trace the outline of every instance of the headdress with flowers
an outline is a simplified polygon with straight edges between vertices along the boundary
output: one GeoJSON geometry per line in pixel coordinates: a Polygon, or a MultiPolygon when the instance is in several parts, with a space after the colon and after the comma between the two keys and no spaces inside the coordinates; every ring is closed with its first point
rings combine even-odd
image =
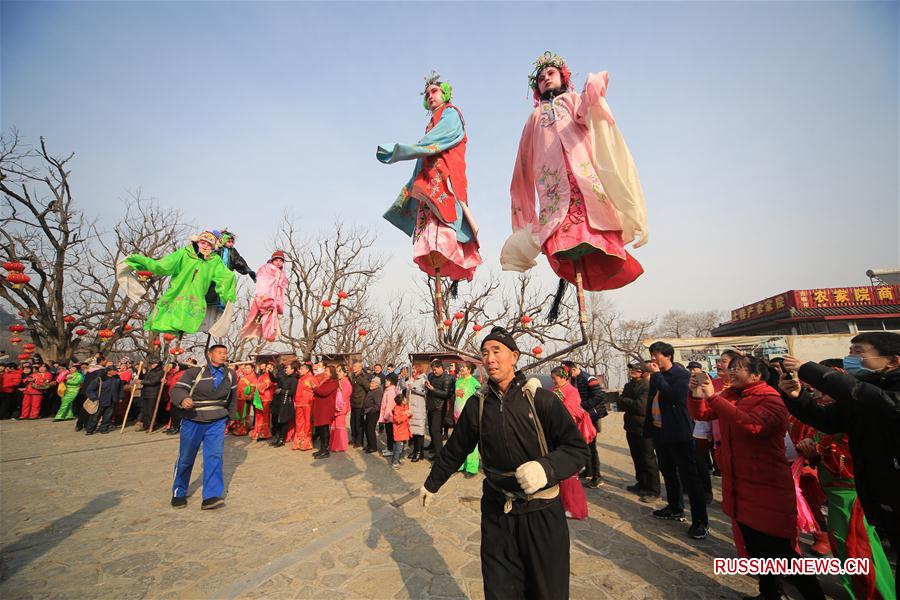
{"type": "Polygon", "coordinates": [[[529,85],[533,92],[533,96],[536,104],[540,102],[540,95],[538,83],[538,79],[541,71],[548,67],[556,67],[560,72],[561,76],[562,88],[566,91],[572,91],[571,76],[571,72],[566,64],[565,59],[558,55],[547,50],[533,62],[534,68],[532,72],[529,76],[529,85]]]}
{"type": "Polygon", "coordinates": [[[436,84],[442,91],[442,99],[446,103],[451,101],[453,88],[449,82],[442,82],[440,76],[436,71],[432,70],[431,74],[425,78],[425,83],[423,91],[421,94],[423,97],[423,105],[426,110],[429,110],[426,94],[429,87],[436,84]]]}
{"type": "Polygon", "coordinates": [[[209,231],[205,231],[191,237],[191,241],[196,242],[204,241],[208,243],[215,249],[219,246],[219,240],[216,235],[209,231]]]}

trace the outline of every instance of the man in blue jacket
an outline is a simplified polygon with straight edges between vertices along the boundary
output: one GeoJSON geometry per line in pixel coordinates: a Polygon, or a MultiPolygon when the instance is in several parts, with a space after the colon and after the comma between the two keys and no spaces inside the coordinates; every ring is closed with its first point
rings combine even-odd
{"type": "Polygon", "coordinates": [[[704,495],[695,460],[692,435],[693,423],[687,409],[688,386],[691,375],[685,368],[673,363],[674,347],[666,342],[658,341],[649,346],[652,361],[648,364],[651,374],[644,427],[644,436],[653,439],[666,488],[667,504],[664,508],[654,511],[653,516],[659,519],[685,521],[681,484],[685,485],[689,497],[692,522],[687,534],[694,539],[704,539],[708,534],[708,519],[704,495]]]}

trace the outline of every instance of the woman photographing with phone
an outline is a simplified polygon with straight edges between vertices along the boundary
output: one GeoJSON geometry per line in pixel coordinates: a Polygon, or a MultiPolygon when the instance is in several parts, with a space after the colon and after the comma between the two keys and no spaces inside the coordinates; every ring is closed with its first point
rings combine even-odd
{"type": "MultiPolygon", "coordinates": [[[[693,418],[699,420],[719,419],[721,443],[718,453],[718,461],[722,476],[723,511],[732,518],[732,528],[739,556],[757,558],[797,558],[797,518],[795,490],[789,464],[785,456],[784,438],[788,428],[788,413],[777,391],[765,382],[769,367],[760,358],[741,356],[732,360],[729,365],[730,387],[717,394],[707,374],[702,372],[693,375],[688,386],[691,392],[688,407],[693,418]]],[[[790,580],[805,599],[824,599],[824,595],[815,576],[791,576],[790,580]]],[[[778,584],[775,575],[763,575],[759,577],[760,598],[780,598],[778,584]]]]}

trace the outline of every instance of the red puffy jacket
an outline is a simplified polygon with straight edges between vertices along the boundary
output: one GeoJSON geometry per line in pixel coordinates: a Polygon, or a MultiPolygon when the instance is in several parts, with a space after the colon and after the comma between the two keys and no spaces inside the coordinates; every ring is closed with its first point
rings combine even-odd
{"type": "Polygon", "coordinates": [[[784,439],[788,426],[788,412],[776,390],[761,381],[739,390],[731,387],[708,399],[689,398],[689,410],[696,420],[719,419],[721,434],[718,463],[722,473],[723,511],[733,519],[761,532],[782,538],[794,539],[797,529],[797,509],[795,491],[789,463],[785,455],[784,439]]]}
{"type": "Polygon", "coordinates": [[[19,368],[15,370],[8,370],[4,371],[0,380],[0,393],[13,393],[21,385],[22,379],[22,372],[19,368]]]}

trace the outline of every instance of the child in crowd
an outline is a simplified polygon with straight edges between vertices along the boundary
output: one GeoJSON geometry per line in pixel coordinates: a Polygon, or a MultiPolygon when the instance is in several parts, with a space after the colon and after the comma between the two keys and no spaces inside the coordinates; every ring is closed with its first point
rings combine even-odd
{"type": "Polygon", "coordinates": [[[397,400],[392,412],[393,430],[393,444],[392,467],[397,470],[402,462],[403,453],[407,443],[411,436],[410,425],[411,412],[406,396],[399,396],[397,400]]]}

